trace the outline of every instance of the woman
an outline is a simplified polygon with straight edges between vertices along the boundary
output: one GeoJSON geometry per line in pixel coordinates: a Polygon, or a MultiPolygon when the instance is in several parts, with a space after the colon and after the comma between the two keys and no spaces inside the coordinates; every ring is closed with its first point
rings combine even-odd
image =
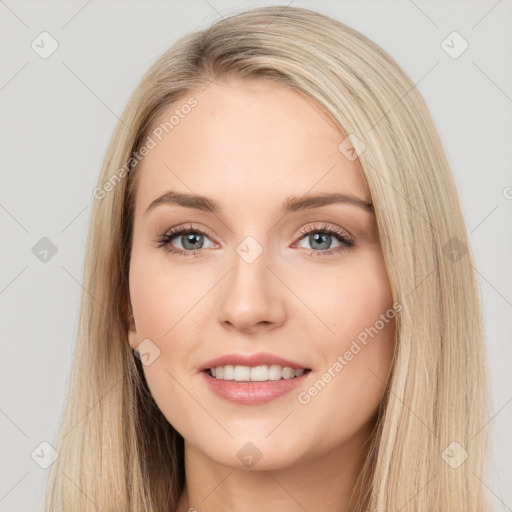
{"type": "Polygon", "coordinates": [[[490,511],[485,489],[489,404],[484,336],[479,298],[465,226],[451,172],[432,119],[418,91],[400,67],[383,50],[356,31],[329,17],[301,8],[274,6],[243,12],[181,39],[157,60],[133,94],[113,135],[97,187],[87,252],[79,336],[70,393],[47,498],[47,510],[219,511],[223,510],[424,511],[490,511]]]}

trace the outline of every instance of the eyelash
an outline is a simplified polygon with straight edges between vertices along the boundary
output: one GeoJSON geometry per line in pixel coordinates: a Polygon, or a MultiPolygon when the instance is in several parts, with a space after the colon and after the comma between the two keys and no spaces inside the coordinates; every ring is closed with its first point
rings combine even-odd
{"type": "MultiPolygon", "coordinates": [[[[301,236],[299,240],[312,233],[319,233],[333,235],[342,243],[337,249],[318,250],[308,249],[302,249],[308,251],[308,256],[328,256],[337,254],[347,250],[356,245],[353,241],[347,237],[344,233],[334,226],[325,225],[320,228],[312,226],[300,230],[301,236]]],[[[186,251],[180,249],[176,249],[169,244],[176,236],[194,233],[209,237],[206,232],[198,228],[193,228],[191,224],[189,228],[183,227],[174,228],[160,235],[157,240],[156,248],[165,248],[169,253],[184,256],[197,256],[201,249],[186,251]]]]}

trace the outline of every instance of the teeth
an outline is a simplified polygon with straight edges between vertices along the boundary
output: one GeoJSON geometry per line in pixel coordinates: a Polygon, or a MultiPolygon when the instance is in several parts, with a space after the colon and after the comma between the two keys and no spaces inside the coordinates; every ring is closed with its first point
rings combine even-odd
{"type": "Polygon", "coordinates": [[[270,380],[273,381],[282,379],[287,380],[292,378],[299,377],[304,374],[305,369],[294,369],[290,367],[283,367],[279,365],[265,365],[254,367],[234,365],[226,365],[209,369],[213,378],[224,380],[231,380],[245,382],[250,381],[261,382],[270,380]]]}
{"type": "MultiPolygon", "coordinates": [[[[250,367],[242,366],[236,366],[234,367],[233,376],[233,380],[240,381],[246,381],[250,380],[250,371],[251,371],[250,367]]],[[[226,379],[226,375],[225,373],[225,377],[226,379]]]]}
{"type": "Polygon", "coordinates": [[[234,378],[235,371],[235,367],[231,365],[226,365],[225,367],[224,365],[223,379],[226,380],[233,380],[234,378]]]}
{"type": "Polygon", "coordinates": [[[253,381],[267,381],[269,378],[269,371],[267,365],[262,365],[264,366],[253,367],[251,368],[250,373],[250,380],[253,381]]]}

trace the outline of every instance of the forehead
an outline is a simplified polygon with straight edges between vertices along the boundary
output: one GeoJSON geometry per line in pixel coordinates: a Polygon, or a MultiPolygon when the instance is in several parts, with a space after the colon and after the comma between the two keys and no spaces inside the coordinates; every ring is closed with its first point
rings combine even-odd
{"type": "Polygon", "coordinates": [[[196,91],[170,106],[155,123],[151,136],[155,144],[140,164],[136,200],[137,213],[145,209],[154,197],[169,189],[215,197],[222,201],[248,205],[263,201],[279,202],[286,196],[322,192],[347,192],[369,201],[369,194],[365,178],[358,160],[351,161],[337,148],[346,136],[316,102],[287,87],[263,82],[213,82],[204,90],[196,91]],[[197,101],[193,108],[179,109],[192,97],[197,101]],[[173,115],[173,123],[168,122],[173,115]]]}

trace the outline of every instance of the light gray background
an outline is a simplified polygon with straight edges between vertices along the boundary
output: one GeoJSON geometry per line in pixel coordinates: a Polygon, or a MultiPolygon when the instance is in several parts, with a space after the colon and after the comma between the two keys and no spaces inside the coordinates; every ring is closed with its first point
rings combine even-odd
{"type": "MultiPolygon", "coordinates": [[[[82,271],[92,195],[107,144],[128,97],[144,72],[177,38],[236,11],[274,2],[203,0],[155,2],[97,1],[37,2],[0,0],[0,48],[1,158],[0,223],[2,236],[0,274],[1,340],[2,344],[0,422],[2,449],[0,481],[0,511],[40,510],[47,473],[32,460],[31,453],[44,441],[54,444],[67,390],[76,335],[82,271]],[[48,59],[42,59],[30,46],[42,31],[48,31],[60,46],[48,59]],[[31,249],[44,236],[56,245],[58,252],[45,263],[36,258],[31,249]]],[[[429,104],[445,146],[456,178],[475,256],[485,309],[494,404],[493,432],[494,454],[489,486],[496,500],[496,510],[512,510],[512,343],[512,214],[512,118],[512,0],[467,2],[414,0],[317,2],[294,0],[291,5],[316,9],[356,28],[387,50],[407,71],[429,104]],[[457,31],[469,42],[469,49],[456,59],[449,57],[440,44],[452,31],[457,31]]]]}

